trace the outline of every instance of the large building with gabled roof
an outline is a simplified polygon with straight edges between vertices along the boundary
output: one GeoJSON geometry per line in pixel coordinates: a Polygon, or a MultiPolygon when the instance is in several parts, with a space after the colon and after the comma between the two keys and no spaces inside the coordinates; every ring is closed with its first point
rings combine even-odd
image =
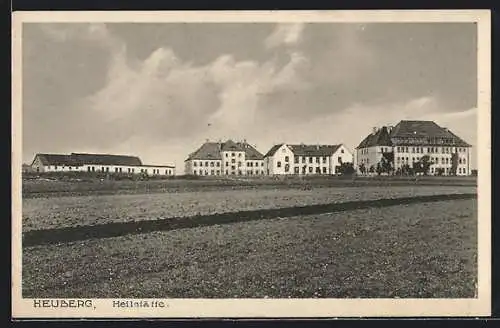
{"type": "Polygon", "coordinates": [[[282,143],[273,146],[264,156],[264,165],[266,169],[266,174],[271,175],[331,175],[340,173],[340,167],[342,163],[353,163],[353,154],[343,144],[333,145],[321,145],[289,144],[282,143]]]}
{"type": "Polygon", "coordinates": [[[185,161],[185,174],[191,175],[210,176],[235,175],[262,175],[265,173],[264,166],[263,155],[253,146],[246,142],[246,140],[239,142],[228,140],[224,142],[218,140],[217,142],[206,140],[195,152],[191,153],[185,161]]]}
{"type": "Polygon", "coordinates": [[[428,173],[434,175],[438,174],[447,175],[453,174],[460,175],[471,175],[470,163],[471,145],[466,142],[448,129],[440,126],[432,121],[410,120],[402,120],[395,126],[385,126],[375,129],[360,142],[355,151],[355,161],[358,172],[362,166],[368,172],[373,172],[382,159],[384,153],[390,153],[393,160],[394,171],[401,170],[403,166],[413,167],[415,163],[419,162],[423,156],[428,155],[432,164],[428,173]],[[452,172],[452,154],[457,156],[456,172],[452,172]]]}
{"type": "Polygon", "coordinates": [[[102,154],[79,153],[63,154],[52,154],[40,153],[35,155],[31,167],[34,172],[68,172],[72,171],[105,173],[116,174],[135,174],[158,175],[175,175],[175,165],[149,165],[143,164],[139,157],[135,156],[122,155],[102,154]]]}

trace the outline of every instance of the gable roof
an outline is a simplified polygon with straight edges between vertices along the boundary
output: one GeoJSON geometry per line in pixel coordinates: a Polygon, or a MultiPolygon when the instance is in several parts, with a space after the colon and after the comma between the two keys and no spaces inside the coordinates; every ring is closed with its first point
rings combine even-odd
{"type": "Polygon", "coordinates": [[[113,165],[136,166],[141,166],[142,164],[141,160],[135,156],[121,155],[99,154],[77,153],[72,153],[71,156],[77,161],[85,164],[104,165],[113,165]]]}
{"type": "Polygon", "coordinates": [[[361,142],[356,148],[356,149],[360,148],[364,148],[376,146],[392,146],[392,143],[387,127],[382,127],[375,132],[370,134],[366,137],[361,142]]]}
{"type": "Polygon", "coordinates": [[[199,148],[195,152],[191,153],[185,161],[194,160],[221,160],[222,158],[221,151],[241,151],[245,152],[245,156],[247,160],[263,160],[263,155],[252,146],[245,142],[239,142],[237,143],[231,140],[227,140],[226,142],[206,142],[199,148]]]}
{"type": "Polygon", "coordinates": [[[266,157],[273,156],[282,145],[283,147],[283,144],[278,144],[271,147],[271,149],[263,156],[266,157]]]}
{"type": "Polygon", "coordinates": [[[466,147],[471,146],[449,130],[440,126],[433,121],[402,120],[395,126],[391,132],[391,138],[401,138],[414,137],[421,138],[423,137],[450,140],[444,143],[447,144],[466,147]]]}
{"type": "Polygon", "coordinates": [[[331,156],[339,149],[341,145],[305,145],[302,144],[298,145],[288,145],[289,147],[296,156],[331,156]]]}
{"type": "Polygon", "coordinates": [[[221,144],[221,150],[224,151],[244,151],[242,147],[238,144],[232,141],[233,140],[229,140],[221,144]]]}
{"type": "Polygon", "coordinates": [[[440,126],[433,121],[402,120],[393,128],[389,131],[385,126],[370,134],[362,140],[356,149],[377,146],[393,146],[397,144],[411,144],[411,141],[405,141],[409,138],[430,138],[443,139],[446,141],[442,144],[464,147],[470,147],[470,145],[447,129],[440,126]]]}
{"type": "Polygon", "coordinates": [[[70,155],[60,154],[47,154],[43,153],[41,154],[36,154],[35,158],[33,162],[38,158],[43,165],[46,166],[50,165],[69,166],[79,166],[83,165],[79,163],[70,155]]]}
{"type": "Polygon", "coordinates": [[[221,158],[221,144],[216,142],[206,142],[199,148],[194,152],[190,154],[186,160],[198,160],[202,159],[213,160],[220,160],[221,158]]]}
{"type": "Polygon", "coordinates": [[[263,154],[258,151],[251,145],[245,142],[241,142],[236,144],[245,151],[245,159],[248,160],[262,160],[264,156],[263,155],[263,154]]]}
{"type": "Polygon", "coordinates": [[[37,154],[35,158],[38,157],[43,165],[77,166],[81,166],[85,164],[96,165],[112,165],[135,166],[141,166],[142,164],[141,160],[135,156],[116,155],[104,154],[73,153],[69,155],[59,154],[37,154]]]}

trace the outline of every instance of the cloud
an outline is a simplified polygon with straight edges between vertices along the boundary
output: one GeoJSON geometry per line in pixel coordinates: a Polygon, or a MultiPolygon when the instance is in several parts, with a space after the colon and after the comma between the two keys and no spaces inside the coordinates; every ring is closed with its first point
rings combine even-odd
{"type": "Polygon", "coordinates": [[[275,30],[265,39],[265,44],[268,48],[272,48],[284,45],[295,45],[300,42],[301,38],[305,25],[302,23],[288,23],[286,24],[278,24],[275,30]]]}
{"type": "MultiPolygon", "coordinates": [[[[414,74],[405,74],[407,65],[395,69],[394,63],[403,60],[398,57],[383,57],[386,51],[391,56],[394,52],[374,46],[372,25],[346,24],[280,24],[273,30],[260,27],[260,31],[266,31],[253,46],[254,57],[211,48],[210,56],[197,54],[190,45],[201,39],[179,38],[186,34],[184,25],[169,25],[168,30],[182,46],[182,51],[163,37],[151,36],[156,30],[165,29],[160,25],[142,34],[130,26],[135,32],[132,43],[105,24],[40,24],[44,37],[39,45],[32,43],[34,58],[41,58],[31,66],[31,73],[48,57],[53,61],[51,66],[64,63],[55,75],[52,68],[37,73],[37,82],[26,88],[30,97],[25,103],[30,103],[27,114],[29,125],[26,151],[64,152],[69,151],[122,152],[139,155],[147,162],[162,163],[175,162],[182,173],[183,159],[206,139],[247,139],[263,152],[277,142],[344,143],[352,149],[375,126],[398,123],[401,119],[430,118],[460,134],[468,129],[472,113],[439,116],[442,111],[456,112],[460,109],[452,106],[436,91],[413,87],[414,74]],[[140,38],[148,38],[148,47],[140,57],[131,48],[141,46],[140,38]],[[56,102],[61,98],[54,89],[64,90],[65,102],[56,102]],[[42,113],[50,113],[51,120],[41,121],[42,113]],[[95,65],[98,56],[105,57],[100,66],[95,65]],[[379,66],[382,57],[387,66],[379,66]],[[385,78],[396,73],[398,78],[385,78]],[[46,84],[58,87],[45,88],[46,84]]],[[[238,44],[243,48],[248,47],[242,35],[248,35],[250,27],[237,27],[248,34],[233,34],[235,26],[216,26],[210,27],[213,33],[203,34],[203,38],[218,38],[217,29],[225,30],[225,38],[234,38],[225,49],[234,49],[238,44]]],[[[415,67],[425,68],[424,64],[412,63],[415,67]]],[[[196,25],[188,28],[196,31],[196,25]]],[[[434,57],[424,57],[427,61],[434,57]]]]}

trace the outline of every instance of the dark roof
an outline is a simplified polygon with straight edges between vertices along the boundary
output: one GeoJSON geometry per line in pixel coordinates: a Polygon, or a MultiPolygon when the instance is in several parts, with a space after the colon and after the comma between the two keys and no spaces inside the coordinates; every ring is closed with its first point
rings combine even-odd
{"type": "Polygon", "coordinates": [[[72,153],[71,156],[78,162],[83,164],[106,165],[112,165],[135,166],[141,166],[142,164],[141,160],[135,156],[121,155],[99,154],[77,153],[72,153]]]}
{"type": "Polygon", "coordinates": [[[221,144],[221,150],[224,151],[243,151],[243,149],[240,145],[236,143],[231,140],[229,140],[221,144]]]}
{"type": "MultiPolygon", "coordinates": [[[[406,138],[423,138],[442,139],[444,144],[465,147],[470,147],[470,145],[447,129],[439,126],[439,125],[432,121],[402,120],[395,127],[388,131],[387,127],[383,127],[367,136],[356,148],[365,148],[375,146],[391,146],[404,143],[411,144],[411,141],[405,142],[406,138]]],[[[429,143],[433,143],[430,140],[429,143]]]]}
{"type": "Polygon", "coordinates": [[[449,140],[449,142],[444,142],[444,144],[454,145],[459,146],[466,147],[470,146],[470,145],[447,129],[440,126],[432,121],[401,120],[392,130],[391,133],[391,138],[420,137],[434,138],[441,139],[449,140]]]}
{"type": "Polygon", "coordinates": [[[370,134],[366,137],[361,142],[356,148],[365,148],[375,146],[392,146],[392,143],[387,127],[382,127],[375,132],[370,134]]]}
{"type": "Polygon", "coordinates": [[[296,156],[330,156],[334,154],[338,149],[342,145],[305,145],[301,144],[299,145],[288,145],[289,147],[296,156]]]}
{"type": "Polygon", "coordinates": [[[189,155],[186,161],[193,160],[218,160],[222,159],[221,151],[244,151],[246,159],[251,160],[263,160],[263,155],[252,146],[245,142],[239,142],[237,143],[231,140],[224,142],[206,142],[199,148],[194,152],[189,155]]]}
{"type": "Polygon", "coordinates": [[[245,151],[245,158],[248,160],[262,160],[264,156],[263,155],[263,154],[258,151],[251,145],[247,143],[243,142],[244,143],[237,143],[238,146],[245,151]]]}
{"type": "Polygon", "coordinates": [[[141,166],[142,162],[138,157],[132,156],[101,154],[73,153],[69,155],[61,154],[37,154],[35,158],[38,157],[41,161],[43,165],[79,166],[86,164],[101,165],[112,165],[135,166],[141,166]]]}
{"type": "Polygon", "coordinates": [[[76,161],[71,155],[57,154],[36,154],[35,159],[38,157],[43,165],[49,165],[70,166],[81,166],[82,164],[76,161]]]}
{"type": "Polygon", "coordinates": [[[276,152],[283,144],[278,144],[271,147],[271,149],[265,154],[264,158],[265,157],[273,156],[276,152]]]}
{"type": "Polygon", "coordinates": [[[189,155],[188,159],[186,160],[200,159],[215,160],[220,160],[221,158],[221,144],[216,142],[206,142],[198,149],[193,153],[189,155]]]}

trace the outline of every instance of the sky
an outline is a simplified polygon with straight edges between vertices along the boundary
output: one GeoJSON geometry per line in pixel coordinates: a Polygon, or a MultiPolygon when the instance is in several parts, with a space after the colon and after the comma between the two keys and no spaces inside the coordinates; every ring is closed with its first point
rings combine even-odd
{"type": "MultiPolygon", "coordinates": [[[[404,119],[431,120],[448,128],[475,147],[477,136],[477,88],[476,25],[472,23],[294,23],[280,24],[257,23],[23,23],[23,162],[30,163],[36,153],[57,153],[86,152],[137,155],[147,164],[176,164],[178,173],[182,174],[186,157],[207,140],[246,140],[264,154],[276,143],[344,144],[352,151],[374,126],[393,125],[404,119]]],[[[472,167],[476,167],[476,152],[473,146],[472,167]]]]}

